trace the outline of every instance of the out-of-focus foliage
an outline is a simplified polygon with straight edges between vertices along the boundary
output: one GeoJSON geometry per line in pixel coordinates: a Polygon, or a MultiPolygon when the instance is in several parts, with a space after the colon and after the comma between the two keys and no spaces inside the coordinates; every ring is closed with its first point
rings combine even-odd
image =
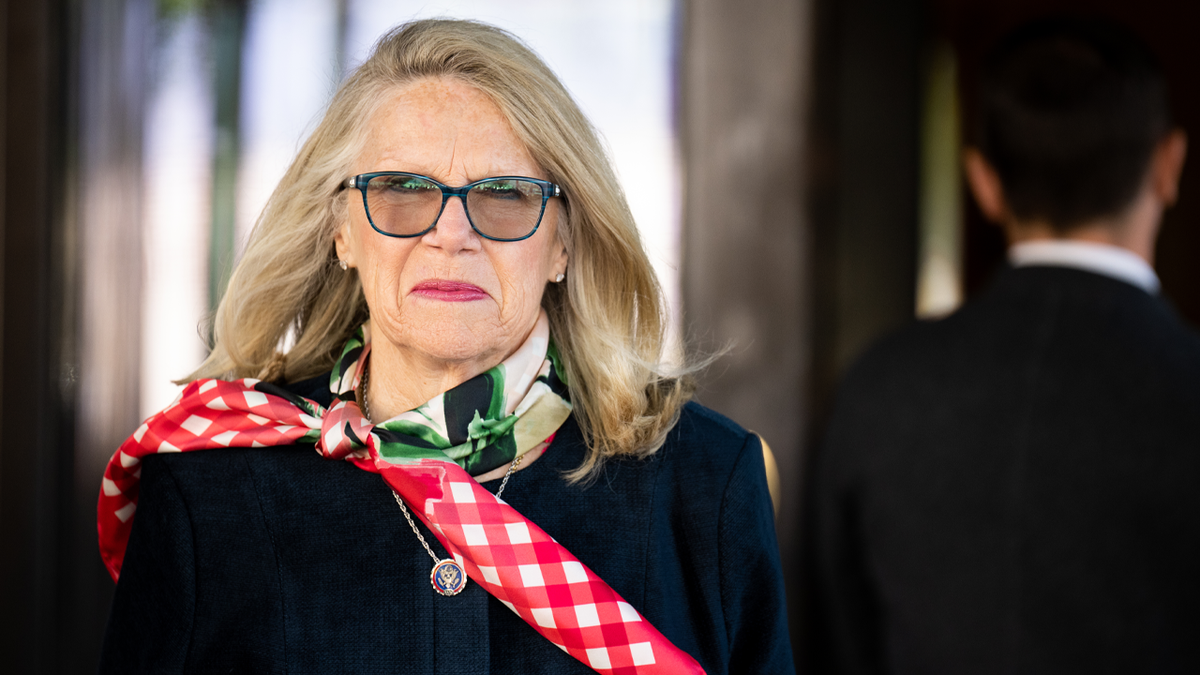
{"type": "Polygon", "coordinates": [[[204,9],[207,4],[209,4],[209,0],[157,0],[157,8],[158,16],[165,19],[173,19],[204,9]]]}
{"type": "Polygon", "coordinates": [[[222,5],[228,6],[247,5],[249,0],[156,0],[157,13],[161,19],[170,20],[195,13],[206,12],[222,5]]]}

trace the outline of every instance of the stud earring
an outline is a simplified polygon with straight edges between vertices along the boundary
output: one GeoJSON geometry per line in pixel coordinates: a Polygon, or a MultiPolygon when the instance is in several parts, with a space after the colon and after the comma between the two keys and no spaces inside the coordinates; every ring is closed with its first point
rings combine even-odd
{"type": "Polygon", "coordinates": [[[556,275],[555,281],[556,283],[560,283],[564,280],[565,276],[564,274],[560,273],[556,275]]]}
{"type": "Polygon", "coordinates": [[[346,261],[342,260],[339,259],[339,265],[341,269],[341,270],[345,271],[348,269],[348,265],[346,261]]]}

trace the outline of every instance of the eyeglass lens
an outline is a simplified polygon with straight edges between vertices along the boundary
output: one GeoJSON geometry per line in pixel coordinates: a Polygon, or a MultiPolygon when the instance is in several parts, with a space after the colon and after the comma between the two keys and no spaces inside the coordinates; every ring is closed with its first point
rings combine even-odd
{"type": "MultiPolygon", "coordinates": [[[[528,235],[537,227],[544,205],[542,186],[531,181],[505,178],[484,181],[473,186],[467,191],[465,207],[472,224],[482,235],[497,239],[519,239],[528,235]]],[[[368,214],[375,227],[385,233],[403,236],[412,236],[428,230],[436,221],[442,208],[443,194],[437,184],[417,176],[386,175],[371,177],[365,191],[368,214]]]]}

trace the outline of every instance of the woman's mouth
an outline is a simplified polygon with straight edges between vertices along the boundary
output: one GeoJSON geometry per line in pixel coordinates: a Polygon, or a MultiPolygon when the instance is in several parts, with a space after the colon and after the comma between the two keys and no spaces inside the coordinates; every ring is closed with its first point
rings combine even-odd
{"type": "Polygon", "coordinates": [[[451,302],[462,302],[486,299],[488,295],[484,290],[475,285],[463,282],[431,279],[420,282],[412,288],[411,293],[432,299],[451,302]]]}

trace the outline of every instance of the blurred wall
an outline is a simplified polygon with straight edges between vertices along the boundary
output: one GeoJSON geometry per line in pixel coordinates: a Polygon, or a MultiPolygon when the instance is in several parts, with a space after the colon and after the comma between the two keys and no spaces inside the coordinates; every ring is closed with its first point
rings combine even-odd
{"type": "Polygon", "coordinates": [[[763,435],[778,459],[784,495],[777,523],[791,609],[793,635],[798,635],[804,472],[838,374],[870,341],[913,318],[915,299],[919,107],[924,28],[922,6],[917,0],[766,0],[747,4],[689,0],[685,5],[680,57],[679,130],[684,160],[683,295],[684,327],[692,345],[707,353],[728,346],[728,353],[700,377],[699,400],[763,435]]]}
{"type": "Polygon", "coordinates": [[[71,347],[63,334],[72,313],[68,310],[65,274],[68,243],[61,223],[66,209],[55,179],[65,168],[66,107],[60,83],[66,75],[63,34],[65,18],[63,2],[5,3],[0,18],[0,69],[3,73],[0,131],[4,154],[2,185],[3,237],[1,247],[3,263],[0,417],[0,536],[5,544],[0,564],[0,652],[5,657],[5,671],[17,673],[52,672],[57,631],[62,625],[62,551],[69,546],[70,507],[59,498],[70,493],[71,468],[68,455],[57,450],[73,443],[69,394],[60,384],[60,356],[71,347]]]}
{"type": "Polygon", "coordinates": [[[141,131],[152,4],[144,2],[109,0],[92,2],[5,3],[4,14],[4,164],[3,389],[0,458],[0,535],[5,543],[0,580],[3,611],[0,644],[7,672],[76,672],[93,670],[113,585],[96,556],[95,504],[98,478],[111,451],[136,425],[139,348],[141,131]]]}
{"type": "Polygon", "coordinates": [[[726,353],[699,377],[699,400],[759,434],[771,445],[778,462],[784,491],[778,531],[788,534],[797,506],[800,449],[808,427],[806,382],[812,348],[810,255],[811,238],[803,166],[812,35],[810,2],[772,0],[744,5],[713,0],[691,0],[685,5],[680,63],[679,130],[685,175],[682,250],[682,286],[684,329],[690,347],[701,354],[726,353]]]}

